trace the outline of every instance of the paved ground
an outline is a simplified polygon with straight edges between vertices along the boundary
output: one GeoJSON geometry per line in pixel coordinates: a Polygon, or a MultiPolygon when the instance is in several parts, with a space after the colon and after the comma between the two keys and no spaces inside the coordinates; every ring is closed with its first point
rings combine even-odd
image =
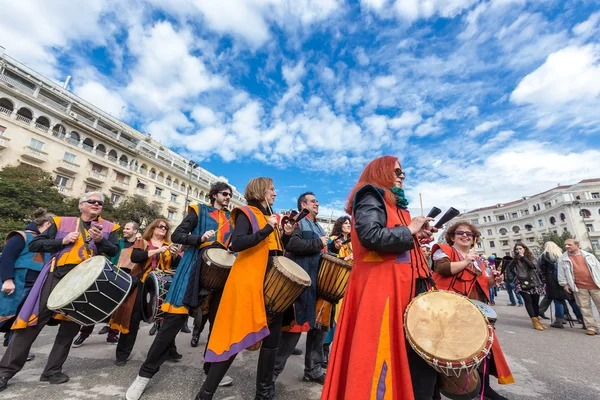
{"type": "MultiPolygon", "coordinates": [[[[499,315],[497,331],[517,382],[513,385],[502,386],[498,389],[511,400],[600,400],[600,335],[587,337],[579,325],[561,330],[555,329],[539,332],[532,329],[524,308],[506,307],[507,295],[503,291],[497,301],[496,311],[499,315]]],[[[41,334],[33,349],[37,357],[10,381],[8,389],[0,394],[1,399],[33,399],[56,400],[85,399],[123,399],[125,390],[135,377],[152,339],[148,334],[149,326],[145,326],[141,329],[132,360],[126,366],[120,368],[113,365],[115,347],[106,344],[104,336],[93,334],[81,348],[73,349],[64,369],[71,377],[71,381],[62,385],[51,385],[39,382],[39,376],[45,363],[56,329],[49,327],[41,334]]],[[[204,336],[199,347],[194,349],[189,346],[190,334],[179,334],[178,345],[184,361],[177,363],[167,363],[152,381],[143,399],[158,400],[193,399],[200,386],[204,376],[201,367],[204,336]]],[[[258,353],[243,352],[238,356],[230,371],[236,382],[232,387],[221,389],[214,400],[240,400],[252,399],[254,394],[254,372],[258,353]]],[[[277,385],[277,399],[312,400],[320,399],[320,386],[301,382],[303,357],[293,355],[277,385]]]]}

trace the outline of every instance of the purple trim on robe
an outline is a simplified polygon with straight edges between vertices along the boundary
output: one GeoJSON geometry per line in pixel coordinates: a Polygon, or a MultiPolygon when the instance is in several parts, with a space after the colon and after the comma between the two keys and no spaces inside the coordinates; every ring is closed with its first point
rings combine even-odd
{"type": "Polygon", "coordinates": [[[246,214],[246,215],[249,219],[252,226],[253,233],[257,233],[260,229],[258,221],[256,216],[254,212],[247,206],[239,208],[246,214]]]}
{"type": "Polygon", "coordinates": [[[378,382],[377,389],[376,400],[383,400],[386,392],[386,388],[385,381],[388,369],[388,367],[386,361],[384,360],[380,374],[380,376],[378,382]]]}
{"type": "Polygon", "coordinates": [[[397,253],[396,259],[396,263],[411,263],[411,260],[410,251],[404,251],[406,252],[397,253]]]}
{"type": "Polygon", "coordinates": [[[232,356],[257,343],[270,334],[268,327],[266,326],[259,331],[250,333],[243,338],[240,342],[232,344],[229,351],[226,351],[221,354],[217,354],[211,350],[207,349],[204,359],[207,362],[219,362],[224,361],[228,359],[232,356]]]}

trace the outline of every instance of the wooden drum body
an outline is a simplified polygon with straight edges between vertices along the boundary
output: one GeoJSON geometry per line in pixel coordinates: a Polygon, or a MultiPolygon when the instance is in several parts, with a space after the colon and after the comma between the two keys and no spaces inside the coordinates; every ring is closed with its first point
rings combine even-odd
{"type": "Polygon", "coordinates": [[[96,256],[82,262],[61,279],[49,296],[47,304],[48,309],[58,312],[68,317],[75,322],[85,326],[93,325],[107,320],[125,299],[129,293],[132,283],[130,275],[126,271],[117,269],[105,256],[96,256]]]}
{"type": "Polygon", "coordinates": [[[334,304],[343,298],[347,287],[352,266],[351,264],[331,254],[323,254],[320,261],[317,282],[317,292],[320,297],[334,304]]]}
{"type": "Polygon", "coordinates": [[[291,306],[294,302],[311,284],[311,279],[304,269],[290,259],[283,257],[272,257],[272,266],[265,275],[264,288],[265,305],[267,313],[281,313],[291,306]]]}
{"type": "Polygon", "coordinates": [[[222,289],[225,285],[227,279],[236,257],[235,255],[223,249],[217,248],[209,248],[203,252],[202,257],[201,282],[202,286],[208,290],[214,291],[222,289]]]}

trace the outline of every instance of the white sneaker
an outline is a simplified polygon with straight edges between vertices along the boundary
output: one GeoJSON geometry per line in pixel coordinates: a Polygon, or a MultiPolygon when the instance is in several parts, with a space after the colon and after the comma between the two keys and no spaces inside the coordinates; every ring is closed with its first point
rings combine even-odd
{"type": "Polygon", "coordinates": [[[229,386],[232,385],[233,381],[233,378],[229,376],[225,375],[219,384],[218,386],[223,387],[229,386]]]}
{"type": "Polygon", "coordinates": [[[126,393],[126,400],[139,400],[143,393],[146,387],[150,380],[150,378],[145,378],[138,375],[134,381],[128,389],[126,393]]]}

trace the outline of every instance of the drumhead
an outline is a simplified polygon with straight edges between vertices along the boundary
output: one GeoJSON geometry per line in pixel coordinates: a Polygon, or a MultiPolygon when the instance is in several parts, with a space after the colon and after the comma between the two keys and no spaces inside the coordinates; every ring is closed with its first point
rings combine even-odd
{"type": "Polygon", "coordinates": [[[306,271],[295,262],[285,257],[273,257],[273,263],[274,267],[291,280],[302,285],[307,286],[311,286],[311,281],[310,277],[306,271]]]}
{"type": "Polygon", "coordinates": [[[346,261],[332,254],[329,254],[325,253],[321,255],[321,259],[324,260],[332,262],[336,264],[342,265],[347,267],[348,268],[352,268],[352,265],[346,261]]]}
{"type": "Polygon", "coordinates": [[[480,310],[466,297],[453,292],[443,291],[436,291],[423,293],[415,298],[408,306],[405,316],[405,328],[410,340],[416,349],[435,359],[447,362],[458,362],[471,360],[483,350],[488,342],[489,335],[487,323],[480,310]]]}
{"type": "Polygon", "coordinates": [[[217,265],[224,267],[229,267],[233,266],[235,259],[236,258],[234,254],[227,251],[223,249],[215,248],[208,248],[205,253],[207,258],[217,265]]]}
{"type": "Polygon", "coordinates": [[[75,267],[60,280],[53,290],[48,298],[47,307],[54,310],[62,308],[70,304],[80,296],[92,286],[102,272],[106,264],[110,262],[103,256],[95,256],[84,261],[75,267]]]}
{"type": "Polygon", "coordinates": [[[155,272],[150,272],[146,277],[142,289],[142,295],[141,300],[142,304],[142,317],[145,323],[149,323],[153,322],[156,316],[158,305],[158,300],[160,288],[160,284],[157,276],[155,272]]]}
{"type": "Polygon", "coordinates": [[[471,300],[483,313],[489,320],[497,320],[497,314],[493,308],[487,304],[477,300],[471,300]]]}

